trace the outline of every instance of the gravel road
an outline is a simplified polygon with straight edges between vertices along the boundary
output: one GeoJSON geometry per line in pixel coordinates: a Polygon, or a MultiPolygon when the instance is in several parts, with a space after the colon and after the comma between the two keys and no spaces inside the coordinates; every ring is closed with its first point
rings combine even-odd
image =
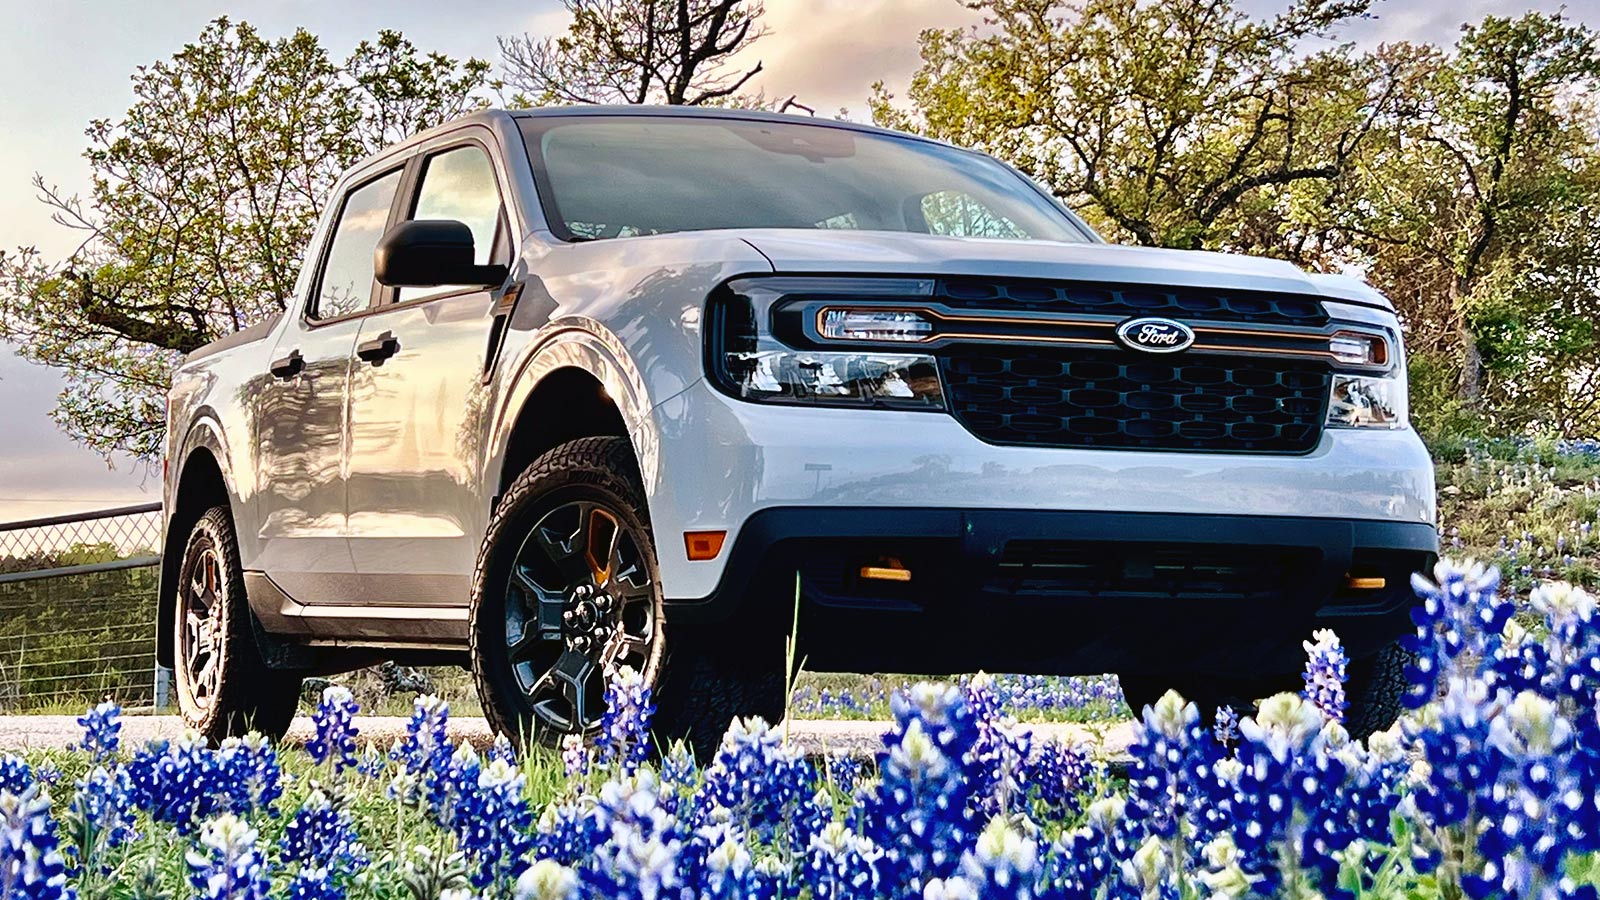
{"type": "MultiPolygon", "coordinates": [[[[798,720],[792,724],[791,737],[807,751],[869,755],[881,747],[879,738],[890,726],[889,722],[836,720],[798,720]]],[[[77,743],[82,732],[74,716],[0,716],[0,750],[59,748],[77,743]]],[[[1111,761],[1122,757],[1133,736],[1133,723],[1124,721],[1091,726],[1060,723],[1028,725],[1038,738],[1085,741],[1098,746],[1100,755],[1111,761]]],[[[157,737],[176,737],[184,731],[181,721],[175,716],[130,715],[123,718],[123,740],[135,744],[157,737]]],[[[405,733],[405,717],[358,717],[356,721],[363,739],[375,740],[385,746],[405,733]]],[[[487,744],[493,737],[483,718],[463,717],[450,719],[451,739],[466,738],[476,744],[487,744]]],[[[296,718],[286,740],[301,743],[313,733],[310,718],[296,718]]]]}

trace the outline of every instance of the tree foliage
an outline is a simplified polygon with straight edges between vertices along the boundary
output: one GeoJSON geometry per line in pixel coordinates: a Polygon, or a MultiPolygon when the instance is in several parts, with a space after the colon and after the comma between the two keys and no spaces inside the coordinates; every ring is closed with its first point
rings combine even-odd
{"type": "Polygon", "coordinates": [[[56,260],[29,246],[0,256],[0,336],[17,344],[22,356],[62,368],[68,378],[55,415],[68,433],[99,451],[122,450],[148,457],[159,452],[169,371],[179,355],[283,310],[291,298],[303,251],[333,183],[349,164],[386,144],[480,105],[489,64],[423,53],[396,32],[384,31],[339,63],[305,30],[271,40],[247,24],[215,19],[175,56],[138,69],[133,77],[134,102],[121,118],[92,121],[87,131],[90,180],[86,196],[67,195],[36,175],[35,185],[57,221],[80,234],[78,248],[56,260]]]}
{"type": "Polygon", "coordinates": [[[1056,0],[980,0],[969,4],[985,14],[983,27],[923,33],[922,66],[911,82],[906,110],[879,84],[872,106],[877,121],[987,150],[1022,167],[1112,235],[1145,245],[1190,248],[1241,245],[1241,221],[1269,190],[1335,179],[1369,132],[1375,112],[1385,101],[1380,73],[1342,49],[1301,53],[1299,42],[1365,10],[1368,0],[1305,0],[1271,21],[1253,20],[1228,0],[1088,0],[1080,7],[1064,7],[1056,0]]]}
{"type": "Polygon", "coordinates": [[[1113,237],[1148,245],[1268,253],[1323,270],[1358,268],[1395,300],[1407,330],[1424,424],[1461,428],[1469,418],[1502,429],[1553,427],[1571,435],[1600,433],[1600,300],[1595,289],[1600,178],[1595,166],[1600,123],[1589,100],[1599,67],[1594,32],[1553,13],[1489,18],[1465,30],[1454,48],[1400,43],[1364,52],[1322,40],[1369,5],[1361,0],[1302,0],[1268,21],[1250,18],[1231,0],[1090,0],[1070,6],[1054,0],[972,0],[986,20],[978,29],[924,32],[921,65],[901,103],[881,85],[875,88],[873,111],[878,121],[991,151],[1024,169],[1113,237]]]}
{"type": "Polygon", "coordinates": [[[1595,433],[1594,382],[1600,349],[1593,323],[1600,314],[1600,297],[1592,286],[1600,255],[1594,237],[1600,202],[1596,113],[1586,98],[1600,73],[1594,33],[1555,14],[1531,13],[1516,19],[1492,17],[1466,29],[1452,53],[1408,44],[1378,51],[1406,73],[1396,91],[1401,100],[1329,208],[1328,225],[1345,236],[1372,279],[1398,303],[1407,319],[1413,353],[1424,356],[1461,402],[1480,408],[1504,428],[1543,424],[1573,433],[1595,433]]]}
{"type": "Polygon", "coordinates": [[[767,34],[760,22],[764,9],[761,0],[562,0],[572,20],[566,33],[554,37],[514,36],[500,38],[503,61],[503,87],[511,92],[513,106],[577,103],[724,105],[734,98],[762,69],[759,61],[746,70],[732,67],[729,59],[767,34]]]}

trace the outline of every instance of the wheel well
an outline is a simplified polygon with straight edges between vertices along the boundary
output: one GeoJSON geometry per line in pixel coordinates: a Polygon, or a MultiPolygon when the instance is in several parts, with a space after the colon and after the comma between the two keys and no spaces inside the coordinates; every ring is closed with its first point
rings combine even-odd
{"type": "Polygon", "coordinates": [[[496,496],[502,495],[514,479],[540,456],[559,445],[578,438],[598,436],[628,436],[628,430],[620,410],[597,378],[582,368],[560,368],[545,376],[524,403],[519,412],[506,448],[496,496]]]}
{"type": "Polygon", "coordinates": [[[179,483],[174,494],[173,507],[167,523],[162,557],[157,627],[157,658],[160,663],[170,667],[173,663],[173,620],[175,609],[176,583],[184,549],[195,522],[211,507],[229,504],[229,495],[220,465],[211,450],[201,447],[194,450],[183,463],[179,483]]]}

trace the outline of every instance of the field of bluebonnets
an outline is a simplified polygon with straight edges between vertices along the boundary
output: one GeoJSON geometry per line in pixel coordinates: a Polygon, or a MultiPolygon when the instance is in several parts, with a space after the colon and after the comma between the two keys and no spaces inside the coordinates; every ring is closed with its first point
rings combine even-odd
{"type": "Polygon", "coordinates": [[[0,900],[229,898],[464,900],[475,898],[921,898],[1600,897],[1600,620],[1593,597],[1600,492],[1593,446],[1553,445],[1493,454],[1471,449],[1445,464],[1446,544],[1490,556],[1490,565],[1446,562],[1419,578],[1408,714],[1394,729],[1357,742],[1342,727],[1344,657],[1334,634],[1308,635],[1305,690],[1267,699],[1253,715],[1204,727],[1202,712],[1173,693],[1141,713],[1127,771],[1111,772],[1084,746],[1037,740],[1010,713],[1033,699],[1084,690],[1087,703],[1107,703],[1097,680],[986,679],[854,690],[849,705],[888,703],[894,721],[874,759],[805,758],[765,722],[736,724],[709,765],[700,766],[679,746],[658,753],[647,741],[651,697],[637,682],[613,690],[602,736],[593,748],[516,756],[504,741],[482,752],[445,741],[446,703],[418,698],[405,739],[386,749],[363,743],[352,722],[357,707],[344,687],[328,688],[315,711],[315,738],[301,749],[245,738],[212,750],[190,739],[123,747],[117,709],[108,703],[85,714],[81,747],[0,759],[0,900]]]}

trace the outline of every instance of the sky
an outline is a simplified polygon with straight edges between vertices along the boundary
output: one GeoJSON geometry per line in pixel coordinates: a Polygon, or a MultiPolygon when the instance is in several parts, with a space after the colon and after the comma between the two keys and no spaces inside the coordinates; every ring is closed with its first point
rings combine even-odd
{"type": "MultiPolygon", "coordinates": [[[[496,35],[555,33],[566,21],[558,0],[383,1],[265,0],[0,0],[0,86],[0,247],[34,246],[57,255],[74,246],[73,232],[52,223],[29,183],[36,172],[70,194],[86,187],[83,131],[91,119],[117,117],[132,101],[129,77],[136,67],[171,55],[219,14],[250,22],[270,37],[304,27],[320,36],[336,58],[381,28],[399,29],[423,48],[496,60],[496,35]]],[[[873,81],[902,87],[917,66],[917,34],[925,28],[973,25],[979,17],[957,0],[767,0],[765,22],[771,33],[748,51],[745,64],[760,60],[764,71],[751,86],[779,99],[793,94],[825,116],[844,108],[861,117],[873,81]]],[[[0,521],[160,499],[159,475],[141,462],[116,456],[108,460],[75,444],[49,418],[62,379],[59,372],[29,364],[0,342],[0,521]]],[[[1372,18],[1349,25],[1340,36],[1365,46],[1395,40],[1452,42],[1464,22],[1531,9],[1564,9],[1574,19],[1600,25],[1600,0],[1453,0],[1377,0],[1372,18]]],[[[1263,16],[1282,9],[1287,0],[1238,0],[1246,10],[1263,16]]]]}

